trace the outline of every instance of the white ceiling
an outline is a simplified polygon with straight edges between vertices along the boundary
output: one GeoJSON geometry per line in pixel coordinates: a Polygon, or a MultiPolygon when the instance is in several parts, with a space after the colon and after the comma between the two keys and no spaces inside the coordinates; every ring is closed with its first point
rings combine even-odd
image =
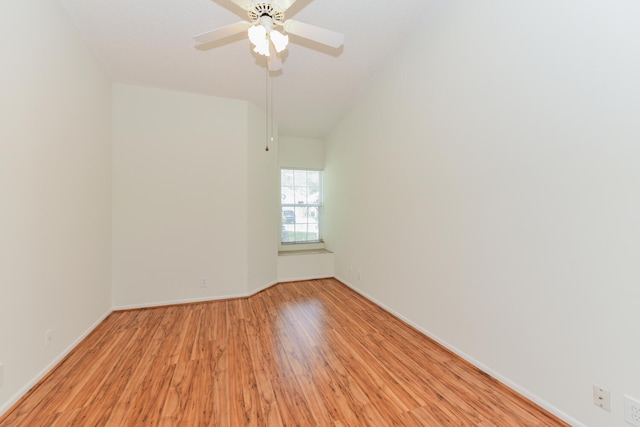
{"type": "MultiPolygon", "coordinates": [[[[253,53],[246,36],[242,34],[202,50],[192,36],[246,19],[246,13],[229,0],[60,0],[84,38],[108,71],[114,81],[250,101],[264,110],[266,86],[265,58],[253,53]]],[[[283,56],[283,70],[273,75],[273,99],[274,113],[282,135],[309,137],[322,137],[327,134],[384,63],[387,56],[394,54],[394,48],[408,38],[434,0],[297,0],[286,13],[286,17],[343,33],[345,37],[344,47],[336,50],[292,36],[290,44],[283,56]]]]}

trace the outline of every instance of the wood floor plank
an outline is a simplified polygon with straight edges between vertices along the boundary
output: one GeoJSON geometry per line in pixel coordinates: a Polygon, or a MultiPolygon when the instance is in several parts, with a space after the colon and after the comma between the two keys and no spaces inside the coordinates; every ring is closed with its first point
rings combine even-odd
{"type": "Polygon", "coordinates": [[[214,426],[218,427],[351,426],[563,426],[567,425],[383,310],[334,279],[281,283],[250,298],[114,312],[22,400],[0,419],[0,427],[101,426],[214,426]]]}

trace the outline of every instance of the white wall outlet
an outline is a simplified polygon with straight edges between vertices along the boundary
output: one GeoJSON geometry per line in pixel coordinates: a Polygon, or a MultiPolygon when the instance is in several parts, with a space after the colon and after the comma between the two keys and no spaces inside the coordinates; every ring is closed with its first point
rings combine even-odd
{"type": "Polygon", "coordinates": [[[200,278],[200,287],[203,288],[207,288],[208,286],[208,277],[207,277],[204,276],[200,278]]]}
{"type": "Polygon", "coordinates": [[[593,404],[607,411],[611,412],[610,405],[610,392],[600,387],[593,385],[593,404]]]}
{"type": "Polygon", "coordinates": [[[361,281],[362,277],[362,273],[361,270],[357,270],[357,280],[360,281],[361,281]]]}
{"type": "Polygon", "coordinates": [[[51,329],[48,330],[44,332],[44,341],[45,347],[49,347],[50,346],[53,339],[53,333],[51,329]]]}
{"type": "Polygon", "coordinates": [[[4,364],[2,363],[0,363],[0,388],[3,387],[4,383],[4,364]]]}
{"type": "Polygon", "coordinates": [[[631,425],[640,427],[640,400],[633,399],[632,397],[625,395],[625,421],[631,425]]]}

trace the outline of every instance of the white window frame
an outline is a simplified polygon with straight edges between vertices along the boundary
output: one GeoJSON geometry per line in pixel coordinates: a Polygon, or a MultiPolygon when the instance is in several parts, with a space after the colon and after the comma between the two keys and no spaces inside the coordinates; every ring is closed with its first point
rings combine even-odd
{"type": "Polygon", "coordinates": [[[307,247],[311,245],[323,245],[322,235],[323,225],[323,170],[319,169],[301,168],[282,167],[280,175],[280,193],[281,191],[280,215],[281,219],[280,224],[280,244],[282,248],[293,249],[300,246],[307,247]],[[320,176],[319,185],[319,191],[320,199],[318,204],[302,203],[282,203],[282,192],[283,188],[282,183],[282,171],[304,171],[319,172],[320,176]],[[287,242],[283,241],[283,230],[285,225],[283,212],[285,208],[290,208],[295,212],[295,207],[312,208],[318,208],[318,240],[308,240],[287,242]]]}

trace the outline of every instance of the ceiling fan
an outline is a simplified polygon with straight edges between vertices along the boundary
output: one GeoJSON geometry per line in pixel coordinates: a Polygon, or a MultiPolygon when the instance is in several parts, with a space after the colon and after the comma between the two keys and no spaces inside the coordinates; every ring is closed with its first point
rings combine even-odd
{"type": "Polygon", "coordinates": [[[300,37],[335,48],[340,47],[344,41],[344,35],[340,33],[290,19],[285,20],[285,12],[297,0],[229,0],[248,12],[250,21],[243,21],[200,34],[193,37],[196,41],[203,44],[220,40],[246,31],[256,53],[268,57],[268,68],[272,71],[276,71],[282,68],[282,63],[278,54],[287,48],[289,40],[288,33],[300,37]],[[281,27],[284,32],[279,31],[277,27],[281,27]]]}

